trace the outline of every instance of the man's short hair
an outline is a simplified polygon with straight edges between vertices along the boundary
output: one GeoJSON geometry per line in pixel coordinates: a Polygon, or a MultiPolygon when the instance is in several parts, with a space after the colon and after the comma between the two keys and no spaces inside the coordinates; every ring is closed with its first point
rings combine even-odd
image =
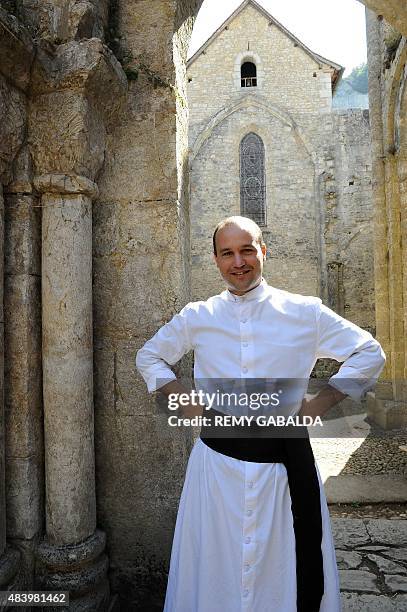
{"type": "Polygon", "coordinates": [[[213,251],[215,256],[217,256],[216,240],[216,236],[219,230],[223,229],[226,225],[236,225],[242,229],[246,229],[253,234],[255,239],[261,246],[265,244],[264,241],[261,228],[251,219],[243,216],[231,216],[220,221],[216,227],[213,234],[213,251]]]}

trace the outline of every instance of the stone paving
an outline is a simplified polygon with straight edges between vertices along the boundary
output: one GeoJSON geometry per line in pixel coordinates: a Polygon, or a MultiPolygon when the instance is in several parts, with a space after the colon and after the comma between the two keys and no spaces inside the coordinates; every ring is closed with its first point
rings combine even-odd
{"type": "Polygon", "coordinates": [[[343,612],[406,612],[407,608],[407,520],[387,519],[363,519],[337,518],[332,520],[332,527],[335,544],[341,584],[343,612]]]}

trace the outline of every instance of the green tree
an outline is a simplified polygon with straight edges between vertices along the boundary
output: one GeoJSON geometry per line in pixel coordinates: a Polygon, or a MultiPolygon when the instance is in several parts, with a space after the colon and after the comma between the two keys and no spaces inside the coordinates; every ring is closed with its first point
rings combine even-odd
{"type": "Polygon", "coordinates": [[[368,92],[368,70],[367,65],[368,64],[364,63],[354,68],[348,77],[344,79],[347,82],[357,91],[364,94],[368,92]]]}

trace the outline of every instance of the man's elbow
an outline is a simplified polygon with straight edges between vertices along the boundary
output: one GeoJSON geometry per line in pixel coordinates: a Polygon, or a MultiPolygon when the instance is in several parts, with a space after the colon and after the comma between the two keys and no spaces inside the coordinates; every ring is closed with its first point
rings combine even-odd
{"type": "Polygon", "coordinates": [[[135,358],[135,365],[137,370],[141,373],[142,370],[145,365],[145,356],[144,347],[143,347],[136,351],[135,358]]]}
{"type": "Polygon", "coordinates": [[[381,368],[382,369],[384,368],[386,361],[386,355],[383,350],[381,346],[379,344],[380,348],[380,352],[381,368]]]}
{"type": "Polygon", "coordinates": [[[373,353],[372,358],[374,358],[378,372],[380,373],[383,369],[385,365],[386,360],[386,356],[379,342],[375,340],[375,342],[372,348],[373,348],[373,353]]]}

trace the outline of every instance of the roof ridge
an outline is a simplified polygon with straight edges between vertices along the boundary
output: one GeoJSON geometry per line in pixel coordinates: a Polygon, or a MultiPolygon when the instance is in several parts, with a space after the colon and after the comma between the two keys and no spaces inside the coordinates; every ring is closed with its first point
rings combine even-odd
{"type": "Polygon", "coordinates": [[[198,49],[187,62],[187,67],[189,67],[210,45],[227,26],[250,4],[261,13],[275,25],[301,48],[318,64],[325,64],[329,65],[337,71],[341,73],[344,69],[341,65],[326,58],[314,52],[310,49],[299,39],[279,22],[272,14],[255,0],[244,0],[198,49]]]}

